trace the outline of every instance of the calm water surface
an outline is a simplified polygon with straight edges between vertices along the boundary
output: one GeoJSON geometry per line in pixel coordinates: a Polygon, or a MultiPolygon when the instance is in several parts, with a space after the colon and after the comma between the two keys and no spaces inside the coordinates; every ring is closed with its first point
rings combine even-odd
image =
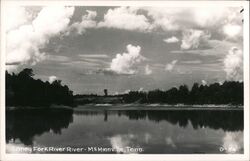
{"type": "Polygon", "coordinates": [[[76,111],[57,109],[51,109],[49,110],[13,110],[6,113],[6,149],[8,153],[99,153],[103,154],[114,153],[135,153],[158,154],[176,154],[211,153],[215,154],[232,153],[243,153],[243,110],[153,110],[90,110],[92,111],[80,110],[76,111]],[[67,148],[62,151],[55,151],[55,149],[49,151],[37,149],[45,147],[60,148],[67,148]],[[77,148],[81,151],[71,151],[77,148]]]}

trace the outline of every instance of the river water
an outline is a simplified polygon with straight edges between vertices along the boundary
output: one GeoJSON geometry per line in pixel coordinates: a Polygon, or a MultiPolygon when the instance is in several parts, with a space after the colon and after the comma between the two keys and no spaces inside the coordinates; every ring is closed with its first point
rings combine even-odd
{"type": "Polygon", "coordinates": [[[210,154],[239,153],[243,153],[243,110],[159,110],[154,110],[75,110],[49,109],[40,110],[36,109],[31,110],[12,110],[6,112],[6,153],[75,153],[104,154],[117,153],[121,154],[132,153],[157,154],[187,154],[206,153],[210,154]]]}

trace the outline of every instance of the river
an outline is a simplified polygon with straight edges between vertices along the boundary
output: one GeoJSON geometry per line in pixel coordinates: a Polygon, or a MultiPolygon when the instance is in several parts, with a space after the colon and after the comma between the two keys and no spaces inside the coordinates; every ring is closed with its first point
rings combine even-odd
{"type": "Polygon", "coordinates": [[[71,153],[104,154],[116,153],[123,154],[131,153],[154,154],[194,154],[198,153],[215,154],[235,153],[239,154],[243,154],[243,110],[164,110],[155,108],[155,110],[128,110],[108,110],[96,109],[88,110],[36,109],[8,110],[6,113],[6,153],[71,153]]]}

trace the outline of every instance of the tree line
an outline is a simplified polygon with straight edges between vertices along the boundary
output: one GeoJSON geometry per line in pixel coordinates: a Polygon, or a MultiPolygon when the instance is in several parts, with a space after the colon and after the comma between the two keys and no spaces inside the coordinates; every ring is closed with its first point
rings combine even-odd
{"type": "Polygon", "coordinates": [[[198,83],[194,83],[190,91],[187,85],[182,85],[178,88],[174,87],[168,90],[164,91],[159,89],[147,92],[143,91],[131,91],[127,94],[123,94],[123,98],[126,103],[132,103],[136,102],[141,103],[155,103],[178,104],[226,104],[239,105],[243,105],[244,90],[243,86],[243,82],[231,81],[225,81],[223,84],[215,83],[208,85],[199,85],[198,83]]]}
{"type": "Polygon", "coordinates": [[[6,105],[9,106],[41,106],[50,107],[48,106],[52,104],[67,105],[73,105],[73,92],[69,89],[67,85],[63,85],[61,84],[61,80],[56,80],[51,83],[47,82],[49,81],[44,82],[39,79],[35,79],[33,78],[34,74],[33,75],[33,70],[28,68],[26,68],[17,74],[13,73],[11,74],[6,71],[6,105]]]}
{"type": "MultiPolygon", "coordinates": [[[[122,103],[155,103],[178,104],[220,104],[243,105],[244,90],[243,86],[243,82],[231,81],[225,81],[223,84],[215,83],[208,85],[199,85],[198,83],[194,83],[190,91],[187,85],[182,85],[178,87],[174,87],[168,90],[159,90],[159,89],[151,91],[130,91],[129,93],[120,95],[115,95],[120,101],[122,103]]],[[[67,85],[62,85],[60,80],[56,80],[50,84],[48,81],[44,82],[39,79],[33,79],[34,74],[32,69],[26,68],[17,74],[13,73],[11,74],[6,71],[6,106],[48,106],[52,104],[67,105],[74,106],[74,99],[89,97],[89,95],[77,95],[73,96],[73,92],[69,89],[67,85]]],[[[95,97],[102,97],[104,96],[92,95],[90,96],[95,97]]],[[[95,103],[95,99],[89,102],[91,103],[95,103]]],[[[114,104],[118,101],[114,100],[114,104]]]]}

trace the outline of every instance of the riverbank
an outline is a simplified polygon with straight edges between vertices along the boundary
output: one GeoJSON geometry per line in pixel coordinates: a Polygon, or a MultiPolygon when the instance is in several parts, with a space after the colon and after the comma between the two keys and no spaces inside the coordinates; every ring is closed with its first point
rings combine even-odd
{"type": "Polygon", "coordinates": [[[8,106],[7,105],[6,110],[15,110],[19,109],[23,110],[28,109],[61,109],[78,111],[79,110],[89,110],[87,111],[96,110],[242,110],[244,109],[242,105],[216,105],[212,104],[206,105],[187,105],[179,104],[175,105],[163,104],[87,104],[85,105],[79,105],[73,108],[73,107],[61,105],[52,105],[48,107],[44,107],[18,106],[8,106]]]}
{"type": "Polygon", "coordinates": [[[235,106],[229,105],[177,105],[159,104],[121,104],[117,105],[107,104],[90,104],[86,105],[80,105],[73,109],[76,111],[79,110],[242,110],[244,109],[243,106],[238,106],[240,105],[235,106]]]}
{"type": "Polygon", "coordinates": [[[72,110],[73,110],[73,108],[69,106],[59,105],[52,105],[47,107],[41,106],[36,107],[32,106],[6,106],[6,110],[8,111],[13,110],[37,110],[35,109],[40,110],[46,110],[57,109],[72,110]]]}

